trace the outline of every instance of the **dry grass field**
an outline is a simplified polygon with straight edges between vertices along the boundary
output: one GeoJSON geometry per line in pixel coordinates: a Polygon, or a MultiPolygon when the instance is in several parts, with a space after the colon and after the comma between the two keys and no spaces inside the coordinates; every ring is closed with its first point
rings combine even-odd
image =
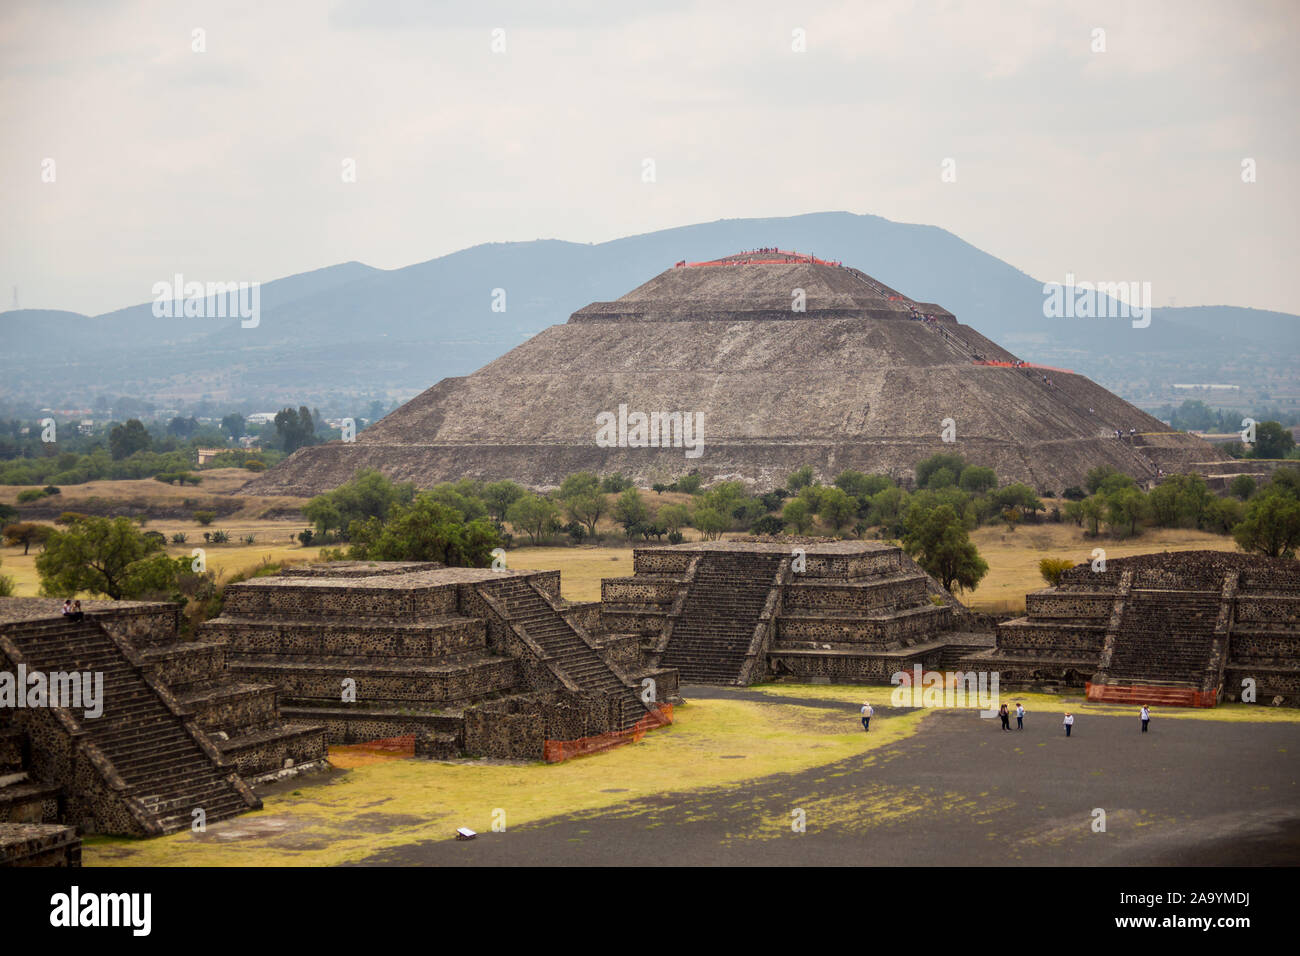
{"type": "MultiPolygon", "coordinates": [[[[203,483],[196,488],[166,485],[152,480],[99,481],[65,488],[56,500],[58,510],[94,510],[101,514],[106,503],[121,503],[123,512],[173,515],[148,519],[145,528],[165,534],[170,555],[188,555],[193,547],[205,547],[210,568],[223,578],[251,568],[264,561],[315,560],[320,547],[301,548],[296,536],[307,524],[299,518],[284,517],[304,505],[306,499],[287,497],[246,497],[233,494],[251,476],[246,470],[233,468],[202,471],[203,483]],[[187,516],[195,510],[229,511],[206,528],[187,516]],[[231,538],[229,545],[204,544],[202,532],[225,531],[231,538]],[[187,535],[185,545],[169,544],[177,531],[187,535]],[[243,540],[250,534],[256,540],[250,545],[243,540]],[[85,507],[96,501],[100,508],[85,507]]],[[[1045,586],[1037,567],[1043,557],[1068,558],[1076,562],[1088,561],[1098,546],[1111,558],[1164,550],[1236,550],[1232,538],[1189,530],[1151,529],[1132,539],[1088,538],[1074,524],[1026,524],[1011,532],[1001,525],[979,528],[971,536],[991,570],[975,591],[959,595],[970,607],[987,612],[1023,612],[1026,593],[1045,586]]],[[[511,568],[561,571],[563,597],[577,601],[599,600],[601,578],[632,575],[631,544],[532,547],[521,533],[507,559],[511,568]]],[[[24,556],[21,547],[0,546],[0,573],[14,577],[18,596],[36,595],[39,589],[33,554],[24,556]]],[[[668,492],[661,495],[643,490],[644,498],[654,512],[667,503],[689,503],[691,496],[668,492]]],[[[607,516],[598,523],[600,534],[616,538],[621,529],[607,516]]],[[[0,486],[0,502],[13,504],[21,487],[0,486]]],[[[684,528],[687,541],[699,540],[699,533],[684,528]]]]}
{"type": "MultiPolygon", "coordinates": [[[[957,595],[975,610],[990,612],[1023,612],[1026,593],[1046,587],[1037,567],[1043,557],[1069,558],[1077,563],[1089,561],[1095,548],[1104,548],[1108,559],[1156,551],[1211,550],[1236,551],[1232,538],[1187,530],[1151,529],[1139,537],[1120,541],[1104,537],[1089,539],[1073,524],[1023,525],[1011,533],[1001,526],[980,528],[971,537],[991,570],[976,590],[957,595]]],[[[560,570],[563,597],[576,601],[599,600],[601,578],[632,575],[632,546],[601,547],[585,546],[580,547],[523,547],[510,550],[507,561],[512,569],[560,570]]]]}

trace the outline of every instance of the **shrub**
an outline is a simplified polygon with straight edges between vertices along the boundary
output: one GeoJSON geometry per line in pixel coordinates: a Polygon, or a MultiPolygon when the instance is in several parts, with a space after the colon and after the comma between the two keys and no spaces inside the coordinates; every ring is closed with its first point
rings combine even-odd
{"type": "Polygon", "coordinates": [[[256,543],[255,535],[249,534],[244,536],[243,540],[244,544],[248,545],[252,545],[256,543]]]}
{"type": "Polygon", "coordinates": [[[1039,563],[1040,574],[1047,583],[1053,587],[1058,586],[1063,572],[1074,566],[1074,562],[1069,559],[1061,558],[1043,558],[1039,563]]]}
{"type": "Polygon", "coordinates": [[[1088,496],[1085,490],[1077,486],[1070,486],[1065,489],[1063,493],[1064,498],[1071,501],[1080,501],[1088,496]]]}
{"type": "Polygon", "coordinates": [[[197,511],[193,513],[194,519],[202,526],[208,526],[216,519],[216,512],[206,511],[197,511]]]}
{"type": "Polygon", "coordinates": [[[186,543],[187,535],[183,532],[177,532],[172,535],[171,540],[172,543],[177,545],[186,543]]]}
{"type": "Polygon", "coordinates": [[[249,459],[244,464],[244,469],[254,472],[260,472],[266,470],[266,464],[258,459],[249,459]]]}
{"type": "Polygon", "coordinates": [[[227,532],[220,530],[211,533],[211,542],[215,544],[224,544],[229,542],[229,536],[227,532]]]}
{"type": "Polygon", "coordinates": [[[43,491],[46,496],[53,496],[61,494],[61,489],[57,486],[52,484],[44,487],[43,491]]]}
{"type": "Polygon", "coordinates": [[[313,538],[314,533],[313,529],[305,529],[297,534],[297,538],[304,547],[310,546],[313,538]]]}
{"type": "Polygon", "coordinates": [[[29,503],[46,497],[46,492],[42,489],[36,488],[21,490],[16,497],[19,504],[29,503]]]}
{"type": "Polygon", "coordinates": [[[670,544],[681,544],[684,540],[684,535],[679,531],[670,531],[667,535],[667,539],[670,544]]]}
{"type": "Polygon", "coordinates": [[[774,515],[765,515],[755,521],[751,527],[751,532],[755,534],[768,535],[778,535],[783,531],[785,523],[782,519],[774,515]]]}

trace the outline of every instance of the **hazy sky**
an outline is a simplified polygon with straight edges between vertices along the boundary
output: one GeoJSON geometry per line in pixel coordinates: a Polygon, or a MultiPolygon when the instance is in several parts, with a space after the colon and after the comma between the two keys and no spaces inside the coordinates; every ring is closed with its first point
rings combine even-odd
{"type": "Polygon", "coordinates": [[[1231,304],[1300,312],[1296,111],[1298,4],[1287,2],[849,2],[625,3],[339,0],[317,3],[70,0],[6,1],[0,13],[0,310],[19,305],[96,313],[151,299],[152,284],[179,271],[189,279],[263,281],[352,259],[391,269],[488,241],[552,238],[597,242],[696,221],[841,210],[940,226],[1042,280],[1151,281],[1155,304],[1231,304]],[[1257,182],[1241,181],[1246,158],[1255,161],[1257,182]],[[654,160],[656,182],[642,182],[645,159],[654,160]],[[493,52],[493,29],[504,30],[505,52],[493,52]],[[355,160],[356,182],[342,181],[346,159],[355,160]],[[941,180],[947,158],[955,160],[955,182],[941,180]]]}

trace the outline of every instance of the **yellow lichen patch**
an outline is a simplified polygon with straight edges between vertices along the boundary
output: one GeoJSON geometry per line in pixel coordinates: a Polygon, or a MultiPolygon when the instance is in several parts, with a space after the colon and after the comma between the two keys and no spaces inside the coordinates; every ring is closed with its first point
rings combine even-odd
{"type": "Polygon", "coordinates": [[[508,828],[547,819],[616,807],[639,798],[713,788],[735,788],[747,782],[835,763],[914,734],[924,715],[918,712],[874,721],[869,736],[855,723],[823,709],[773,702],[707,700],[677,708],[673,726],[654,731],[642,741],[601,754],[556,765],[410,759],[357,761],[346,773],[320,783],[303,777],[293,792],[267,796],[263,810],[210,826],[206,834],[181,833],[150,840],[88,838],[82,854],[85,865],[273,866],[278,865],[328,865],[359,861],[383,850],[421,842],[446,840],[459,825],[486,832],[501,818],[508,828]]]}
{"type": "MultiPolygon", "coordinates": [[[[766,696],[780,699],[797,698],[843,703],[846,714],[856,714],[862,703],[868,701],[876,708],[892,706],[892,695],[899,689],[891,685],[826,685],[771,683],[756,686],[750,689],[766,696]]],[[[998,698],[1013,708],[1017,701],[1024,704],[1029,718],[1041,719],[1069,711],[1079,717],[1087,715],[1137,717],[1141,705],[1090,702],[1081,694],[1065,695],[1001,689],[998,698]]],[[[1300,723],[1300,709],[1259,704],[1225,703],[1212,708],[1152,706],[1153,721],[1166,718],[1244,722],[1271,722],[1300,723]]],[[[947,709],[946,705],[937,703],[928,709],[947,709]]],[[[963,709],[979,709],[973,706],[963,709]]]]}

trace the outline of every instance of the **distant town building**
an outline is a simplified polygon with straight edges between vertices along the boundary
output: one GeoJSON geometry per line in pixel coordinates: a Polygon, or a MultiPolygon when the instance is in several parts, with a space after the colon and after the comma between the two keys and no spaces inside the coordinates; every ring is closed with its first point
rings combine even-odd
{"type": "Polygon", "coordinates": [[[262,425],[271,423],[274,421],[276,413],[272,412],[264,413],[252,413],[245,418],[246,425],[262,425]]]}

